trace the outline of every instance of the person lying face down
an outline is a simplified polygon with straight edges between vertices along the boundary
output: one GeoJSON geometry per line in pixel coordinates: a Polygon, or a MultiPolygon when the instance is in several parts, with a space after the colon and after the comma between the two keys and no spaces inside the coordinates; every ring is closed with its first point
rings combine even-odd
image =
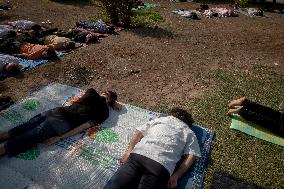
{"type": "Polygon", "coordinates": [[[25,43],[21,45],[20,50],[20,54],[16,55],[17,56],[23,58],[36,60],[37,59],[43,59],[54,60],[58,59],[56,52],[53,48],[52,46],[35,44],[27,43],[25,43]]]}
{"type": "MultiPolygon", "coordinates": [[[[228,104],[229,111],[227,113],[228,116],[232,116],[232,114],[238,114],[246,120],[254,123],[265,128],[278,135],[284,137],[284,113],[257,103],[253,102],[245,97],[241,97],[241,98],[233,100],[228,104]]],[[[284,101],[283,100],[282,105],[284,105],[284,101]]]]}
{"type": "Polygon", "coordinates": [[[61,31],[57,32],[57,35],[60,36],[64,37],[71,38],[75,41],[80,43],[84,43],[88,44],[90,43],[94,43],[98,41],[98,37],[101,36],[106,35],[104,34],[97,34],[93,32],[85,30],[86,29],[79,29],[75,28],[77,29],[70,29],[69,31],[65,32],[66,31],[61,31]]]}
{"type": "Polygon", "coordinates": [[[193,165],[195,157],[199,157],[201,156],[198,142],[196,136],[190,128],[193,122],[193,120],[190,114],[183,110],[175,107],[170,113],[171,116],[157,118],[150,121],[143,125],[136,128],[136,131],[127,149],[120,159],[122,165],[113,179],[108,189],[127,189],[138,188],[157,189],[176,188],[178,179],[193,165]],[[176,164],[181,158],[183,155],[184,157],[183,162],[179,167],[175,168],[176,164]]]}
{"type": "Polygon", "coordinates": [[[65,37],[61,37],[54,35],[50,35],[44,38],[44,45],[47,45],[51,47],[56,50],[63,50],[74,49],[75,47],[75,42],[70,39],[65,37]]]}
{"type": "Polygon", "coordinates": [[[0,156],[6,154],[10,156],[14,156],[31,148],[38,143],[52,144],[62,139],[79,133],[88,128],[93,126],[95,127],[104,122],[109,116],[109,106],[115,110],[119,110],[120,106],[117,102],[117,93],[110,91],[105,92],[100,95],[97,93],[95,89],[92,88],[87,90],[85,94],[78,100],[69,106],[55,108],[39,114],[35,116],[28,121],[16,127],[4,132],[0,133],[0,141],[5,141],[0,144],[0,156]]]}

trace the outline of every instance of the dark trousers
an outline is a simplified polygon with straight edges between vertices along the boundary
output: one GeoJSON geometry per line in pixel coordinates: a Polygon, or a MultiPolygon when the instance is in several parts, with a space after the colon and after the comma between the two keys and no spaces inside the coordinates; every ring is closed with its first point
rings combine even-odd
{"type": "Polygon", "coordinates": [[[55,136],[57,136],[56,132],[52,129],[46,120],[47,120],[47,116],[43,114],[38,114],[38,115],[34,117],[28,121],[8,131],[10,138],[6,141],[5,146],[6,153],[10,156],[14,156],[31,148],[38,143],[55,136]]]}
{"type": "Polygon", "coordinates": [[[284,137],[284,114],[271,108],[266,107],[250,101],[246,99],[240,112],[240,115],[245,119],[261,126],[266,128],[270,130],[274,133],[280,136],[284,137]]]}
{"type": "Polygon", "coordinates": [[[138,154],[132,153],[126,163],[120,167],[118,171],[114,177],[110,186],[108,189],[166,189],[167,185],[170,175],[166,168],[165,168],[159,163],[155,161],[144,156],[138,154]]]}

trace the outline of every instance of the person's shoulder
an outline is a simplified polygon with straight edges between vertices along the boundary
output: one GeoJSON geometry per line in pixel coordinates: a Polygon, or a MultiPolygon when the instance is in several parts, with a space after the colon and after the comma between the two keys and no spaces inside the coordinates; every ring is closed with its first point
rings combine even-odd
{"type": "Polygon", "coordinates": [[[179,125],[188,127],[188,125],[181,120],[175,117],[170,115],[171,116],[166,116],[166,120],[176,125],[179,125]]]}

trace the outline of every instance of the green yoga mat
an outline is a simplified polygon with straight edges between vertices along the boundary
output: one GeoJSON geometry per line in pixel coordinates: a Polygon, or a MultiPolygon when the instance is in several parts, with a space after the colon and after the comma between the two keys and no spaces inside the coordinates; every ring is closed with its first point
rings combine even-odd
{"type": "Polygon", "coordinates": [[[235,129],[239,131],[243,132],[247,134],[263,140],[276,144],[282,146],[284,146],[284,138],[281,137],[273,133],[267,129],[253,123],[245,120],[241,117],[238,115],[233,115],[230,128],[235,129]]]}

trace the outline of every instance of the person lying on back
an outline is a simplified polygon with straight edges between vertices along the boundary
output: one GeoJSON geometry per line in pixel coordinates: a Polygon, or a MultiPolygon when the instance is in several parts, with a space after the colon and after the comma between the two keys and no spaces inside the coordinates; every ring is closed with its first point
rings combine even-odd
{"type": "Polygon", "coordinates": [[[30,43],[23,43],[25,44],[21,45],[19,52],[19,54],[15,55],[21,58],[36,60],[37,59],[43,59],[54,60],[58,59],[56,52],[53,48],[47,45],[32,44],[30,43]]]}

